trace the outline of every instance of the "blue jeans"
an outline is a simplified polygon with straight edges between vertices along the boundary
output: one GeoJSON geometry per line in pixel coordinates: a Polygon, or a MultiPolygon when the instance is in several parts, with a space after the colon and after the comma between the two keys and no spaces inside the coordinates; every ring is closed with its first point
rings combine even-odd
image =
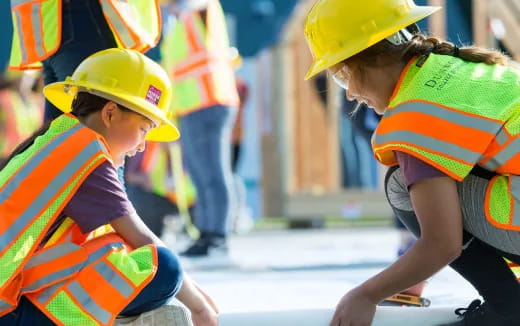
{"type": "MultiPolygon", "coordinates": [[[[87,57],[94,53],[104,49],[117,47],[117,44],[111,31],[104,17],[99,0],[63,0],[62,11],[62,38],[60,46],[57,52],[42,62],[43,66],[44,84],[47,85],[51,83],[65,80],[66,76],[71,76],[78,65],[87,57]]],[[[57,117],[61,112],[53,105],[46,100],[45,107],[45,121],[49,121],[57,117]]]]}
{"type": "Polygon", "coordinates": [[[195,224],[200,231],[206,233],[216,233],[224,236],[227,232],[227,224],[235,204],[234,184],[231,166],[231,132],[237,111],[236,107],[223,106],[219,105],[202,109],[181,117],[180,122],[183,156],[186,166],[197,192],[197,200],[194,210],[196,219],[195,224]]]}
{"type": "MultiPolygon", "coordinates": [[[[156,274],[153,279],[133,300],[121,313],[121,315],[128,316],[138,315],[145,312],[153,310],[167,303],[179,290],[182,284],[183,274],[178,258],[169,249],[162,247],[158,247],[158,269],[156,274]]],[[[31,326],[35,325],[42,326],[51,326],[56,325],[26,298],[22,297],[16,309],[10,313],[0,318],[0,326],[31,326]]]]}

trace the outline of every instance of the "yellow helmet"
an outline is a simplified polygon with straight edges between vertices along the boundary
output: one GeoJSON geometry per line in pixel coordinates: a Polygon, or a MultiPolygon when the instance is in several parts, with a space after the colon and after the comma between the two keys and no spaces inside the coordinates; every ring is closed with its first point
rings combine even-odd
{"type": "Polygon", "coordinates": [[[172,141],[179,138],[179,131],[169,119],[169,111],[172,93],[171,81],[162,67],[138,51],[125,49],[114,48],[100,51],[86,58],[75,70],[71,77],[67,77],[65,81],[49,84],[43,90],[44,95],[51,103],[64,112],[70,112],[73,99],[81,90],[110,100],[136,112],[152,120],[158,127],[151,130],[147,136],[147,140],[160,141],[172,141]]]}
{"type": "Polygon", "coordinates": [[[437,11],[441,7],[418,6],[411,0],[371,0],[368,5],[366,1],[352,0],[318,0],[309,13],[305,25],[305,35],[310,49],[314,57],[314,61],[305,78],[305,80],[324,70],[354,55],[410,25],[437,11]]]}

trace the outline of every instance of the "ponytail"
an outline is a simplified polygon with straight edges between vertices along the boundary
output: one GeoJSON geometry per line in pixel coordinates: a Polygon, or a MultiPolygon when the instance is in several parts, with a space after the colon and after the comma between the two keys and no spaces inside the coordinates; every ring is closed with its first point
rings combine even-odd
{"type": "Polygon", "coordinates": [[[459,48],[452,43],[435,37],[428,37],[422,34],[416,34],[410,41],[399,45],[395,45],[385,39],[375,44],[346,60],[346,62],[356,61],[365,64],[376,65],[379,58],[385,58],[387,63],[393,61],[402,61],[406,63],[414,57],[419,56],[426,56],[432,53],[458,57],[466,61],[491,65],[497,64],[500,65],[507,65],[510,60],[504,55],[498,51],[471,46],[459,48]]]}
{"type": "Polygon", "coordinates": [[[403,59],[406,63],[415,56],[429,55],[427,54],[432,53],[443,55],[448,55],[458,57],[466,61],[478,63],[484,63],[490,65],[498,64],[499,65],[505,65],[509,62],[506,56],[497,51],[476,47],[467,47],[459,48],[452,43],[435,37],[427,37],[421,34],[415,34],[411,41],[406,44],[406,47],[403,53],[403,59]]]}

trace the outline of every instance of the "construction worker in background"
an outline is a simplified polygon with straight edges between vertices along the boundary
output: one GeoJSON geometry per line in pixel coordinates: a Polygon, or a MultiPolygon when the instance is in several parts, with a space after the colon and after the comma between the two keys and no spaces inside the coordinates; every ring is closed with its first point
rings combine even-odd
{"type": "Polygon", "coordinates": [[[163,60],[172,78],[174,89],[173,110],[175,115],[179,120],[181,132],[185,135],[181,140],[183,158],[188,172],[196,188],[197,200],[194,211],[196,217],[195,224],[200,232],[200,237],[191,244],[181,255],[188,257],[226,256],[228,250],[227,245],[228,222],[235,206],[234,202],[235,192],[233,188],[233,178],[230,159],[231,131],[239,102],[232,65],[229,54],[229,44],[223,11],[218,0],[173,1],[172,9],[176,16],[175,20],[166,33],[163,45],[163,60]]]}
{"type": "Polygon", "coordinates": [[[144,150],[145,139],[164,142],[176,140],[180,135],[167,115],[171,94],[171,85],[168,75],[161,67],[135,50],[107,49],[86,58],[66,81],[47,85],[44,90],[45,97],[65,113],[21,144],[0,168],[0,210],[2,217],[0,225],[2,249],[0,262],[0,325],[110,325],[114,324],[142,325],[144,321],[156,325],[171,325],[176,313],[182,313],[180,306],[165,305],[174,295],[189,308],[194,326],[217,325],[217,310],[211,299],[182,270],[177,257],[144,225],[123,190],[116,171],[126,157],[144,150]],[[153,312],[142,318],[138,315],[149,311],[153,312]]]}
{"type": "Polygon", "coordinates": [[[520,318],[520,286],[503,256],[516,263],[520,263],[520,220],[517,216],[520,173],[519,123],[520,99],[520,72],[515,64],[498,52],[474,47],[458,48],[449,42],[419,34],[411,35],[406,27],[437,11],[439,7],[417,6],[410,0],[373,0],[370,5],[352,0],[318,0],[307,16],[305,34],[314,59],[307,78],[327,69],[339,85],[345,89],[347,98],[363,102],[383,116],[373,137],[373,150],[378,161],[391,166],[384,181],[387,197],[395,213],[418,238],[417,242],[391,266],[348,292],[338,303],[331,325],[371,325],[378,302],[428,278],[448,264],[473,285],[485,301],[475,300],[466,308],[457,310],[460,320],[446,325],[484,326],[517,325],[520,318]]]}
{"type": "MultiPolygon", "coordinates": [[[[159,39],[161,28],[161,19],[158,0],[151,1],[131,0],[127,1],[111,0],[47,0],[41,3],[30,0],[11,0],[11,6],[14,31],[10,62],[10,69],[38,69],[43,67],[44,81],[45,85],[63,80],[72,73],[82,60],[99,50],[118,47],[138,50],[143,52],[155,45],[159,39]]],[[[49,121],[60,115],[60,111],[49,102],[45,104],[45,121],[49,121]]]]}

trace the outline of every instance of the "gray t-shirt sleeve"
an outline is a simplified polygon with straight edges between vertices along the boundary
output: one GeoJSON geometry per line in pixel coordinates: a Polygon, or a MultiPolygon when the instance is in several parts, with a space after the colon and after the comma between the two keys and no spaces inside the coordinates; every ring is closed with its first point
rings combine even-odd
{"type": "Polygon", "coordinates": [[[113,220],[122,216],[134,214],[135,210],[118,178],[118,173],[115,167],[109,162],[105,161],[94,170],[84,181],[63,210],[63,214],[73,219],[84,233],[92,231],[100,226],[108,224],[113,220]]]}
{"type": "Polygon", "coordinates": [[[448,176],[438,169],[431,165],[419,159],[414,156],[402,151],[394,151],[397,160],[402,172],[405,184],[409,187],[414,184],[424,179],[444,176],[448,176]]]}

